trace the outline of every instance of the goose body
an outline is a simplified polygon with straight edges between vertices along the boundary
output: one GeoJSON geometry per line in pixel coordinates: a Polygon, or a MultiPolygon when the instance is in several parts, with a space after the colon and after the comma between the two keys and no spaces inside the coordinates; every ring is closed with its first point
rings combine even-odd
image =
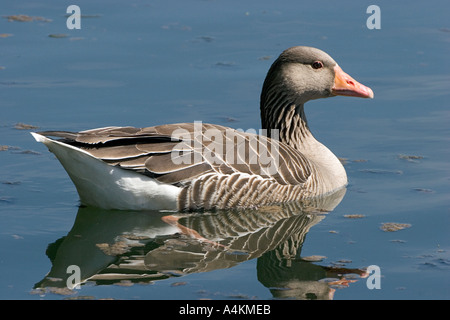
{"type": "Polygon", "coordinates": [[[314,138],[308,127],[303,106],[309,100],[340,95],[373,98],[372,90],[362,85],[346,74],[329,55],[318,49],[307,47],[294,47],[284,51],[271,67],[266,77],[261,94],[261,106],[262,134],[239,131],[223,126],[196,122],[164,125],[144,128],[124,127],[109,127],[77,132],[49,131],[32,134],[37,141],[44,143],[59,160],[76,186],[82,204],[109,209],[144,210],[176,210],[185,211],[252,207],[305,199],[326,195],[345,187],[347,183],[346,171],[336,156],[326,147],[314,138]]]}

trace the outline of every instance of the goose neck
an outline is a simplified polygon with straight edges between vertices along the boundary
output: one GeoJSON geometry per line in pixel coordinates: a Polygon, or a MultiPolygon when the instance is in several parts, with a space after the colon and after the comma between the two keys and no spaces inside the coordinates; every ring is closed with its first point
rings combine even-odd
{"type": "Polygon", "coordinates": [[[289,145],[301,151],[301,145],[309,139],[314,139],[309,129],[305,113],[303,104],[296,104],[286,99],[286,100],[278,102],[272,105],[262,105],[261,110],[262,128],[267,130],[268,136],[272,138],[278,138],[279,141],[289,145]],[[278,137],[275,136],[276,133],[278,137]]]}

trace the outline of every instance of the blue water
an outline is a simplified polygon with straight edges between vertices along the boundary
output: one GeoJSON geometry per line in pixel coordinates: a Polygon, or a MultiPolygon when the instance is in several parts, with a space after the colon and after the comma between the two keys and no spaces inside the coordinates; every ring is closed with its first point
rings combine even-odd
{"type": "MultiPolygon", "coordinates": [[[[66,28],[66,9],[73,1],[2,1],[0,8],[0,206],[0,299],[64,299],[70,297],[133,299],[262,299],[306,297],[344,299],[450,299],[450,240],[448,231],[450,220],[450,93],[450,30],[448,1],[394,3],[386,1],[325,1],[310,3],[299,1],[95,1],[76,1],[82,12],[80,31],[66,28]],[[340,204],[308,229],[300,228],[291,235],[304,235],[296,244],[297,256],[277,262],[274,251],[250,251],[224,253],[204,264],[175,259],[146,265],[150,278],[138,280],[91,280],[69,293],[46,288],[55,286],[69,264],[81,264],[82,271],[90,275],[113,273],[114,267],[127,260],[145,261],[175,249],[214,254],[214,250],[179,236],[167,236],[160,218],[168,213],[120,213],[80,208],[75,188],[57,160],[28,133],[33,130],[80,130],[113,125],[149,126],[166,123],[197,121],[210,122],[244,129],[259,128],[259,93],[265,75],[271,63],[282,50],[295,45],[315,46],[328,52],[345,71],[374,90],[375,100],[366,100],[341,97],[311,102],[305,106],[309,124],[316,137],[340,157],[345,158],[350,187],[340,204]],[[125,252],[109,255],[101,251],[98,244],[113,244],[123,234],[146,234],[146,239],[136,240],[125,252]],[[381,289],[368,289],[366,278],[360,278],[352,272],[370,265],[379,266],[381,289]],[[375,3],[381,8],[381,30],[368,30],[366,7],[375,3]],[[411,227],[395,232],[384,232],[379,228],[386,222],[405,223],[411,227]],[[345,268],[344,277],[351,281],[329,286],[327,279],[342,279],[341,275],[325,271],[335,267],[345,268]],[[10,21],[5,17],[21,14],[36,18],[32,21],[10,21]],[[324,256],[321,261],[306,262],[299,257],[324,256]],[[17,123],[35,126],[39,129],[25,129],[17,123]],[[54,277],[42,283],[49,271],[54,277]],[[354,220],[344,216],[364,215],[354,220]]],[[[285,230],[276,223],[266,227],[268,231],[285,230]]],[[[293,225],[300,222],[295,216],[285,220],[293,225]]]]}

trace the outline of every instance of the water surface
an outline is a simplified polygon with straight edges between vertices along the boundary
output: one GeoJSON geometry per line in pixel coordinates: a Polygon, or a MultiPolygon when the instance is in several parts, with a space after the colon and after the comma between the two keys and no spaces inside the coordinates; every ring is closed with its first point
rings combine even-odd
{"type": "Polygon", "coordinates": [[[0,299],[63,299],[70,297],[133,299],[271,299],[275,298],[344,299],[450,299],[450,243],[448,233],[450,206],[450,126],[449,91],[450,87],[448,1],[436,1],[431,5],[416,0],[405,4],[381,1],[381,30],[369,30],[366,26],[368,2],[324,1],[312,4],[296,1],[187,1],[77,1],[83,14],[81,30],[67,30],[65,13],[70,1],[20,1],[2,1],[0,52],[0,299]],[[232,212],[180,218],[179,223],[194,228],[211,241],[195,241],[161,219],[170,213],[107,212],[90,208],[80,208],[74,186],[53,155],[29,136],[31,130],[80,130],[113,125],[145,126],[198,120],[246,129],[259,127],[259,92],[269,65],[283,49],[296,45],[310,45],[327,51],[347,73],[373,89],[376,99],[366,100],[340,97],[307,103],[306,111],[313,134],[346,162],[349,184],[346,194],[331,212],[301,208],[278,208],[245,216],[259,223],[250,224],[232,212]],[[65,267],[79,263],[84,276],[93,278],[72,292],[48,288],[64,288],[65,267]],[[369,290],[361,271],[371,264],[381,267],[381,289],[369,290]],[[387,222],[409,224],[407,229],[385,233],[380,227],[387,222]],[[29,22],[11,21],[5,17],[22,14],[34,18],[29,22]],[[161,259],[170,252],[172,259],[161,259]]]}

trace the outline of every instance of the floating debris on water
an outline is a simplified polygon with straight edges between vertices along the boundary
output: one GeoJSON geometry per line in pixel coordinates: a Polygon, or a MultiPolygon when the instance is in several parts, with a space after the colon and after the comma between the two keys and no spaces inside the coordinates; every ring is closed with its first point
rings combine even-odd
{"type": "Polygon", "coordinates": [[[240,121],[236,118],[235,118],[228,116],[220,116],[216,118],[220,120],[220,121],[232,123],[237,122],[238,122],[240,121]]]}
{"type": "Polygon", "coordinates": [[[15,146],[1,145],[0,146],[0,151],[5,151],[20,150],[20,147],[15,146]]]}
{"type": "Polygon", "coordinates": [[[379,174],[394,174],[399,175],[403,174],[403,171],[399,170],[394,170],[376,169],[361,169],[360,172],[370,173],[379,174]]]}
{"type": "Polygon", "coordinates": [[[434,190],[430,189],[422,188],[413,188],[414,191],[424,193],[434,193],[434,190]]]}
{"type": "Polygon", "coordinates": [[[21,181],[11,181],[5,180],[0,182],[3,184],[8,185],[20,185],[21,183],[21,181]]]}
{"type": "Polygon", "coordinates": [[[11,203],[13,202],[13,198],[8,196],[3,196],[1,197],[0,198],[0,203],[11,203]]]}
{"type": "Polygon", "coordinates": [[[62,288],[54,287],[47,287],[45,288],[38,288],[30,291],[30,294],[34,294],[45,295],[46,293],[50,293],[62,295],[73,295],[77,293],[77,292],[66,287],[62,288]]]}
{"type": "Polygon", "coordinates": [[[365,215],[361,214],[347,214],[343,216],[346,218],[353,219],[357,219],[365,217],[365,215]]]}
{"type": "Polygon", "coordinates": [[[82,296],[68,297],[64,298],[64,300],[94,300],[96,299],[95,296],[83,295],[82,296]]]}
{"type": "Polygon", "coordinates": [[[225,120],[227,122],[238,122],[239,120],[235,118],[231,117],[225,117],[224,121],[225,120]]]}
{"type": "Polygon", "coordinates": [[[350,162],[357,163],[364,163],[369,161],[366,159],[360,159],[350,160],[347,158],[338,157],[339,161],[344,165],[346,165],[350,162]]]}
{"type": "Polygon", "coordinates": [[[436,257],[435,255],[431,255],[431,256],[422,257],[426,259],[426,261],[420,263],[419,265],[419,269],[425,269],[432,270],[430,269],[439,270],[449,270],[450,266],[450,259],[443,257],[436,257]]]}
{"type": "Polygon", "coordinates": [[[32,125],[23,123],[19,123],[15,124],[14,128],[20,130],[24,130],[39,129],[39,127],[37,126],[32,125]]]}
{"type": "Polygon", "coordinates": [[[322,261],[327,258],[326,256],[316,255],[312,255],[310,256],[302,257],[301,259],[305,261],[312,262],[318,262],[322,261]]]}
{"type": "Polygon", "coordinates": [[[257,59],[262,61],[269,60],[273,57],[269,55],[265,56],[263,56],[257,59]]]}
{"type": "Polygon", "coordinates": [[[114,283],[115,285],[127,287],[132,286],[134,285],[132,281],[130,280],[121,280],[118,282],[114,283]]]}
{"type": "Polygon", "coordinates": [[[48,37],[53,38],[67,38],[68,36],[68,34],[49,34],[48,37]]]}
{"type": "Polygon", "coordinates": [[[181,25],[178,23],[168,23],[170,24],[162,25],[161,27],[162,29],[167,30],[174,30],[191,31],[192,29],[192,27],[185,25],[181,25]]]}
{"type": "Polygon", "coordinates": [[[234,62],[217,62],[215,65],[215,66],[220,67],[232,67],[236,66],[236,63],[234,62]]]}
{"type": "Polygon", "coordinates": [[[406,243],[406,241],[404,240],[396,239],[392,239],[394,240],[390,240],[390,242],[397,243],[406,243]]]}
{"type": "Polygon", "coordinates": [[[41,155],[41,153],[36,151],[30,150],[25,150],[21,151],[15,152],[12,153],[18,154],[22,154],[37,155],[41,155]]]}
{"type": "Polygon", "coordinates": [[[171,285],[172,287],[183,286],[187,284],[187,282],[183,281],[179,282],[175,282],[171,283],[171,285]]]}
{"type": "Polygon", "coordinates": [[[423,156],[413,155],[408,155],[400,154],[396,157],[399,159],[406,160],[410,162],[418,162],[417,160],[425,159],[424,158],[423,156]]]}
{"type": "Polygon", "coordinates": [[[0,38],[5,38],[13,36],[13,34],[5,33],[1,33],[0,36],[0,38]]]}
{"type": "Polygon", "coordinates": [[[215,38],[211,36],[200,36],[198,37],[197,38],[197,39],[202,40],[205,42],[209,43],[215,40],[215,38]]]}
{"type": "Polygon", "coordinates": [[[236,294],[233,293],[226,296],[233,299],[239,299],[248,300],[256,298],[257,297],[251,297],[245,294],[240,293],[236,293],[236,294]]]}
{"type": "Polygon", "coordinates": [[[382,230],[386,232],[393,232],[405,229],[411,227],[411,224],[405,223],[394,223],[390,222],[392,223],[383,223],[381,227],[380,226],[381,230],[382,230]]]}
{"type": "Polygon", "coordinates": [[[28,22],[33,21],[33,17],[26,15],[12,15],[4,17],[8,19],[8,21],[28,22]]]}
{"type": "Polygon", "coordinates": [[[31,16],[20,14],[18,15],[13,15],[5,16],[3,17],[9,20],[7,21],[14,22],[12,21],[23,22],[28,22],[35,21],[46,22],[50,22],[53,20],[38,16],[31,16]]]}
{"type": "Polygon", "coordinates": [[[352,260],[348,259],[341,259],[337,261],[335,261],[339,264],[347,264],[352,263],[352,260]]]}

